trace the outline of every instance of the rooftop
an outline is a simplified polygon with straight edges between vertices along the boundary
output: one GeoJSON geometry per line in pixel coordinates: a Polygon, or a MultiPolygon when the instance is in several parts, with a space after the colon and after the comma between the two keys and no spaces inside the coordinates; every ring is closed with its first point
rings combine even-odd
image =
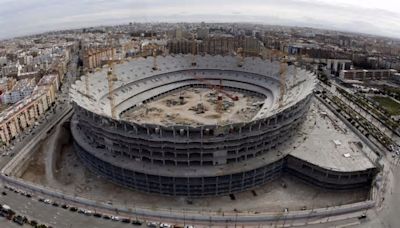
{"type": "Polygon", "coordinates": [[[376,155],[368,146],[361,142],[360,138],[353,132],[326,107],[314,98],[314,103],[309,112],[306,122],[300,132],[301,137],[299,137],[298,141],[303,141],[303,143],[298,144],[294,150],[290,154],[293,156],[324,168],[336,171],[349,172],[360,170],[364,170],[375,167],[374,165],[366,155],[372,156],[376,155]]]}

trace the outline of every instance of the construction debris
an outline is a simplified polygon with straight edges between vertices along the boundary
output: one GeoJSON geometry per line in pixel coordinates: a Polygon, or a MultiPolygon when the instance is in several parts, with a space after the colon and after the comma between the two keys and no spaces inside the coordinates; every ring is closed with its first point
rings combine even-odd
{"type": "Polygon", "coordinates": [[[250,94],[246,94],[239,92],[230,92],[233,96],[237,96],[238,100],[234,100],[212,89],[204,88],[188,88],[165,96],[129,111],[125,112],[121,117],[128,120],[141,123],[156,123],[168,126],[178,124],[196,126],[207,124],[217,124],[222,125],[247,121],[251,120],[264,104],[265,97],[258,97],[250,94]]]}

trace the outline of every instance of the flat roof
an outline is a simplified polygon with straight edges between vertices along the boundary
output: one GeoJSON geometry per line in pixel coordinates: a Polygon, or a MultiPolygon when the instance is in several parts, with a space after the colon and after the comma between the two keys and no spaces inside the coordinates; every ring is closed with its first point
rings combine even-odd
{"type": "Polygon", "coordinates": [[[365,154],[375,155],[373,151],[365,144],[361,140],[354,132],[350,129],[323,104],[315,98],[306,120],[302,128],[299,132],[299,136],[294,146],[297,147],[290,154],[292,156],[327,169],[343,172],[351,172],[359,170],[364,170],[376,167],[365,154]],[[362,144],[362,148],[358,146],[362,144]]]}

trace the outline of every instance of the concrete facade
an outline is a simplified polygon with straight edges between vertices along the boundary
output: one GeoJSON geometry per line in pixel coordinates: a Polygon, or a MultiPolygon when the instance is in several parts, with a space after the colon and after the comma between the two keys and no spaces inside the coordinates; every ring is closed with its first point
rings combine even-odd
{"type": "Polygon", "coordinates": [[[392,69],[372,70],[367,70],[361,69],[359,70],[344,70],[340,71],[339,78],[343,80],[362,80],[360,81],[369,80],[388,80],[392,78],[395,74],[397,71],[392,69]]]}
{"type": "Polygon", "coordinates": [[[57,75],[45,75],[36,87],[31,96],[25,98],[18,102],[8,109],[0,113],[0,142],[4,143],[8,145],[12,139],[13,139],[23,132],[27,128],[33,125],[39,117],[41,115],[47,110],[48,110],[55,101],[56,97],[57,91],[60,85],[57,75]]]}

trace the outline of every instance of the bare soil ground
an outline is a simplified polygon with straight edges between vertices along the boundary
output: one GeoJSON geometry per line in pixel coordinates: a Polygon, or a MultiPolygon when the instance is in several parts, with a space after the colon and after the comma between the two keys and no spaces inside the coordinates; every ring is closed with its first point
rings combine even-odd
{"type": "Polygon", "coordinates": [[[231,98],[224,94],[219,94],[212,90],[203,88],[189,88],[166,96],[151,102],[131,111],[125,112],[121,118],[141,123],[150,123],[164,125],[176,124],[191,125],[224,124],[240,122],[245,122],[251,120],[260,109],[260,104],[264,99],[260,97],[252,96],[238,92],[226,91],[231,98]],[[237,96],[238,100],[230,99],[237,96]],[[218,100],[219,95],[222,100],[218,100]]]}
{"type": "Polygon", "coordinates": [[[290,210],[297,210],[333,206],[361,201],[366,199],[368,194],[368,190],[334,191],[318,188],[302,182],[295,178],[285,175],[281,178],[253,190],[235,194],[235,200],[232,200],[229,196],[194,199],[189,201],[183,197],[167,197],[139,192],[122,187],[109,182],[101,177],[94,175],[84,167],[78,158],[71,144],[66,144],[58,151],[54,151],[54,153],[60,153],[55,162],[54,179],[50,181],[46,180],[43,152],[47,147],[41,147],[32,159],[27,169],[22,178],[26,180],[47,186],[72,195],[84,197],[100,202],[106,202],[134,209],[136,207],[153,209],[203,211],[212,211],[217,212],[234,210],[243,212],[280,211],[287,207],[290,210]]]}

